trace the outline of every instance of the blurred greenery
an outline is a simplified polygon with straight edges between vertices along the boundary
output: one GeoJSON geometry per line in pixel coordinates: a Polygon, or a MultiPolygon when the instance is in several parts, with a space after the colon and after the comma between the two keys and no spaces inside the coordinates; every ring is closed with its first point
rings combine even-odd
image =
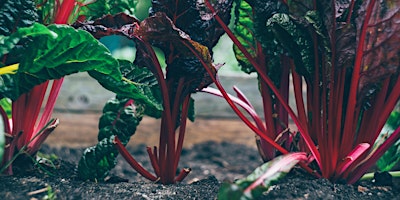
{"type": "MultiPolygon", "coordinates": [[[[391,146],[377,162],[376,165],[379,171],[389,171],[399,163],[400,159],[400,140],[399,140],[392,146],[391,146]]],[[[400,126],[400,100],[397,105],[393,111],[388,119],[384,128],[380,135],[380,136],[375,145],[376,146],[377,146],[383,143],[389,135],[392,132],[400,126]]]]}

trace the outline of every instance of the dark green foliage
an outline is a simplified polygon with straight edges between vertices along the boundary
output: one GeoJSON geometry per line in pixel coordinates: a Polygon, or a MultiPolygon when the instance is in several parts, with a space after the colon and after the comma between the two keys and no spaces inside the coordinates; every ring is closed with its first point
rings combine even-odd
{"type": "MultiPolygon", "coordinates": [[[[282,46],[289,54],[293,58],[296,65],[296,71],[310,81],[312,79],[311,75],[314,69],[314,58],[312,40],[308,31],[305,26],[297,22],[287,14],[283,13],[275,14],[267,20],[267,28],[270,28],[274,34],[275,38],[279,41],[282,46]]],[[[264,45],[264,49],[269,47],[264,45]]]]}
{"type": "Polygon", "coordinates": [[[90,17],[90,19],[96,19],[108,14],[116,14],[122,12],[124,12],[133,15],[136,8],[136,6],[138,2],[138,0],[97,0],[92,3],[91,3],[86,6],[81,7],[79,15],[91,16],[90,17]]]}
{"type": "MultiPolygon", "coordinates": [[[[80,30],[76,30],[71,27],[63,25],[50,25],[44,35],[28,42],[24,46],[24,56],[19,59],[20,65],[17,73],[10,76],[13,81],[9,81],[6,85],[2,85],[2,92],[10,89],[10,93],[5,93],[6,96],[14,100],[21,94],[29,91],[32,87],[48,80],[60,78],[70,74],[85,71],[95,71],[100,74],[107,75],[110,79],[114,79],[121,82],[121,74],[115,66],[118,66],[118,61],[114,59],[104,45],[100,43],[87,32],[80,30]]],[[[14,55],[18,56],[21,50],[16,49],[10,53],[10,60],[14,55]]],[[[40,33],[47,27],[41,26],[40,33]]]]}
{"type": "MultiPolygon", "coordinates": [[[[238,39],[241,43],[253,57],[257,57],[257,44],[258,42],[255,37],[255,33],[253,21],[253,10],[251,6],[245,1],[240,1],[235,7],[235,24],[233,32],[238,39]]],[[[249,73],[255,72],[254,68],[248,60],[235,44],[233,47],[236,58],[240,65],[242,71],[249,73]]]]}
{"type": "Polygon", "coordinates": [[[133,101],[127,98],[116,97],[108,101],[104,107],[102,116],[99,121],[99,132],[98,137],[99,143],[95,146],[87,148],[84,153],[78,165],[78,173],[80,178],[101,181],[106,177],[111,169],[115,167],[118,151],[115,147],[113,142],[116,135],[125,146],[128,143],[131,136],[135,133],[136,129],[142,118],[143,114],[143,108],[133,104],[133,101]]]}
{"type": "MultiPolygon", "coordinates": [[[[280,1],[240,1],[235,9],[237,18],[235,22],[235,27],[234,31],[239,40],[258,61],[260,65],[267,67],[267,72],[269,76],[279,88],[282,70],[281,55],[289,55],[294,59],[296,66],[296,70],[301,74],[305,76],[307,80],[311,81],[311,76],[314,66],[314,58],[312,40],[308,29],[311,27],[307,21],[303,20],[301,21],[289,15],[287,6],[280,1]],[[260,44],[262,49],[258,48],[260,44]]],[[[233,48],[243,71],[247,73],[254,72],[254,69],[237,47],[233,48]]],[[[312,14],[309,18],[313,19],[314,27],[318,28],[321,26],[317,18],[311,18],[312,14]]]]}
{"type": "MultiPolygon", "coordinates": [[[[182,30],[189,35],[190,35],[191,39],[209,48],[210,49],[215,46],[218,41],[220,37],[224,32],[220,26],[213,17],[211,12],[204,3],[199,3],[199,1],[191,1],[169,0],[152,0],[152,6],[150,10],[150,16],[152,16],[158,12],[164,12],[173,22],[176,27],[182,30]]],[[[233,1],[234,0],[223,0],[221,1],[210,1],[213,5],[214,8],[218,11],[218,15],[223,19],[226,24],[228,24],[230,19],[230,13],[233,1]]],[[[167,49],[163,49],[164,51],[167,49]]]]}
{"type": "Polygon", "coordinates": [[[393,167],[400,162],[400,140],[399,140],[387,150],[377,162],[376,165],[380,172],[381,171],[388,171],[392,170],[393,167]]]}
{"type": "Polygon", "coordinates": [[[7,36],[14,32],[19,28],[31,26],[34,22],[38,20],[38,15],[37,15],[34,2],[30,0],[1,0],[0,3],[1,7],[0,8],[0,35],[7,36]]]}
{"type": "MultiPolygon", "coordinates": [[[[392,169],[396,164],[400,162],[400,140],[399,140],[384,153],[382,157],[378,160],[376,164],[379,170],[382,171],[388,171],[392,169]]],[[[399,127],[400,127],[400,111],[398,108],[393,111],[388,119],[386,124],[389,128],[394,130],[395,129],[399,127]]],[[[387,135],[382,136],[387,138],[387,135]]],[[[384,140],[385,138],[381,139],[384,140]]]]}
{"type": "Polygon", "coordinates": [[[118,154],[118,150],[114,146],[113,141],[115,136],[111,136],[113,137],[102,139],[96,146],[90,147],[85,150],[81,159],[78,165],[78,174],[79,178],[86,180],[102,181],[108,174],[111,169],[115,167],[116,163],[116,158],[118,154]]]}
{"type": "Polygon", "coordinates": [[[387,124],[390,128],[395,129],[398,127],[400,127],[400,108],[397,108],[397,109],[393,111],[388,119],[387,124]]]}
{"type": "Polygon", "coordinates": [[[138,93],[144,96],[146,96],[148,100],[155,103],[150,105],[137,100],[139,98],[135,98],[131,95],[127,97],[134,98],[137,102],[135,103],[143,106],[144,111],[143,111],[146,115],[157,118],[161,117],[161,111],[162,99],[159,86],[156,78],[151,71],[146,68],[136,66],[131,62],[124,60],[119,60],[120,68],[123,77],[131,81],[132,84],[136,86],[137,91],[132,94],[138,93]],[[156,104],[158,106],[152,106],[156,104]]]}

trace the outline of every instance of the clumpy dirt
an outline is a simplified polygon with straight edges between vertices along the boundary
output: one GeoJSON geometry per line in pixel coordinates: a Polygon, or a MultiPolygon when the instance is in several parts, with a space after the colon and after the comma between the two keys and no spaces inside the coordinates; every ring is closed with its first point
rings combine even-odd
{"type": "MultiPolygon", "coordinates": [[[[222,182],[227,181],[231,182],[247,175],[262,163],[254,145],[254,138],[241,122],[236,120],[209,120],[199,119],[194,123],[189,124],[185,143],[180,162],[180,168],[189,167],[193,170],[182,183],[171,185],[164,185],[153,183],[139,176],[122,158],[118,158],[118,164],[111,172],[106,182],[97,182],[82,181],[77,177],[76,168],[84,148],[95,144],[97,133],[96,129],[98,116],[92,114],[77,118],[72,114],[64,115],[64,127],[62,123],[42,147],[41,152],[48,155],[54,154],[59,158],[51,164],[45,162],[38,167],[32,167],[25,169],[15,168],[15,176],[0,176],[0,198],[5,199],[45,199],[55,195],[57,199],[175,199],[179,200],[194,199],[216,199],[219,188],[222,182]]],[[[400,199],[400,182],[397,178],[392,186],[377,185],[369,181],[363,181],[354,185],[334,184],[324,179],[316,179],[298,169],[294,169],[288,175],[266,191],[260,199],[364,199],[400,199]]],[[[147,169],[151,169],[145,146],[156,144],[158,133],[157,129],[159,121],[146,118],[128,146],[128,151],[147,169]]]]}
{"type": "MultiPolygon", "coordinates": [[[[222,181],[232,181],[249,173],[261,163],[255,149],[239,144],[229,143],[203,142],[183,151],[180,166],[191,167],[192,171],[183,183],[172,185],[162,185],[147,181],[137,175],[123,159],[119,159],[118,166],[112,171],[107,183],[81,181],[76,175],[76,166],[83,149],[73,148],[55,148],[45,145],[41,151],[47,154],[56,154],[59,159],[54,162],[55,168],[45,165],[41,165],[47,170],[32,168],[25,171],[17,171],[14,176],[0,176],[0,196],[4,199],[45,199],[46,195],[55,194],[58,199],[183,199],[215,199],[222,181]]],[[[342,184],[333,184],[324,179],[316,179],[304,173],[300,169],[295,169],[263,195],[260,199],[375,199],[399,199],[399,185],[391,186],[378,186],[368,182],[361,182],[354,186],[342,184]]],[[[143,145],[135,147],[129,147],[129,150],[148,170],[150,166],[143,145]]]]}

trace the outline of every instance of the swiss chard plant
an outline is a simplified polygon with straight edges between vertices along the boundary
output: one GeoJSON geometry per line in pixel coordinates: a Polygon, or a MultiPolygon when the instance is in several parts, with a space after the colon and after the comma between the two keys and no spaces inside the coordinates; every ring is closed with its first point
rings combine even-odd
{"type": "Polygon", "coordinates": [[[12,174],[12,161],[16,159],[18,155],[25,154],[30,156],[36,153],[43,142],[59,123],[58,119],[51,119],[52,112],[63,81],[63,77],[70,74],[80,72],[87,72],[106,88],[153,107],[157,107],[139,90],[137,86],[124,79],[119,68],[120,63],[112,57],[108,49],[86,31],[78,30],[68,25],[79,19],[90,18],[95,8],[104,8],[97,10],[95,14],[106,14],[110,12],[110,5],[116,11],[120,11],[130,4],[126,1],[92,1],[85,3],[87,1],[67,0],[61,1],[55,0],[19,1],[4,0],[2,4],[0,15],[0,96],[2,100],[0,111],[3,123],[6,139],[3,158],[0,164],[2,173],[12,174]]]}
{"type": "MultiPolygon", "coordinates": [[[[304,167],[314,169],[316,175],[335,181],[344,181],[348,183],[355,183],[377,160],[383,153],[400,138],[400,127],[395,127],[393,132],[377,148],[373,147],[385,123],[400,97],[400,61],[400,40],[399,33],[400,5],[398,1],[353,0],[345,1],[292,1],[238,0],[236,4],[236,23],[233,32],[224,23],[220,23],[234,43],[234,50],[244,72],[258,74],[259,87],[264,107],[264,123],[249,102],[239,91],[235,101],[226,93],[221,85],[215,80],[220,92],[205,90],[207,92],[223,96],[241,118],[260,138],[259,149],[264,160],[269,160],[282,153],[286,154],[290,151],[303,151],[310,154],[309,163],[301,162],[304,167]],[[239,102],[256,120],[255,125],[238,110],[235,104],[239,102]],[[292,84],[294,89],[295,108],[289,107],[289,84],[292,84]],[[288,130],[289,118],[297,127],[296,132],[288,130]],[[294,136],[297,132],[299,137],[294,136]]],[[[220,22],[219,12],[213,11],[215,19],[220,22]]],[[[206,5],[212,10],[213,6],[206,0],[206,5]]]]}
{"type": "MultiPolygon", "coordinates": [[[[118,98],[107,104],[104,109],[104,113],[100,120],[99,143],[95,146],[87,149],[79,164],[78,170],[81,178],[102,180],[115,165],[115,158],[118,152],[109,148],[115,144],[121,154],[136,171],[147,179],[164,184],[170,184],[183,180],[191,169],[183,169],[177,174],[178,165],[184,139],[187,119],[194,120],[194,102],[190,95],[208,86],[215,78],[218,66],[213,64],[210,49],[214,46],[224,31],[215,20],[207,7],[202,3],[194,1],[172,1],[153,1],[149,17],[141,21],[124,14],[108,15],[96,20],[82,23],[78,22],[73,26],[92,33],[96,38],[112,35],[119,35],[134,41],[136,48],[135,60],[122,69],[124,77],[140,86],[155,86],[147,93],[154,95],[155,100],[162,100],[162,108],[159,146],[147,149],[154,173],[144,168],[130,155],[125,146],[140,120],[143,113],[157,117],[157,113],[148,113],[146,108],[140,112],[127,112],[126,109],[132,110],[132,104],[129,100],[118,98]],[[164,52],[166,63],[166,68],[164,72],[152,46],[158,47],[164,52]],[[135,77],[142,77],[139,81],[135,81],[135,77]],[[130,121],[133,117],[137,120],[130,121]]],[[[232,1],[217,1],[213,4],[218,10],[225,24],[229,23],[232,1]]]]}

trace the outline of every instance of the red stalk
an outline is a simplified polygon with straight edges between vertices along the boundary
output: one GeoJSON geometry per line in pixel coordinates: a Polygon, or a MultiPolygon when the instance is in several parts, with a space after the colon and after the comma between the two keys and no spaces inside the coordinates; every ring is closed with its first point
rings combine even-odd
{"type": "Polygon", "coordinates": [[[41,131],[40,129],[27,145],[26,152],[30,155],[32,155],[36,153],[39,150],[41,143],[42,145],[47,138],[54,130],[58,125],[59,124],[59,120],[58,119],[54,119],[54,121],[49,121],[48,126],[44,125],[41,131]]]}
{"type": "Polygon", "coordinates": [[[375,141],[376,137],[380,134],[382,127],[380,128],[379,129],[380,125],[379,123],[375,123],[376,121],[375,117],[378,116],[385,117],[387,116],[381,116],[381,111],[387,106],[389,106],[385,104],[385,99],[387,95],[389,83],[390,83],[390,79],[386,79],[383,83],[383,85],[380,91],[377,95],[376,93],[375,99],[373,105],[373,107],[363,112],[363,117],[358,134],[362,135],[357,137],[356,145],[357,144],[368,141],[375,141]]]}
{"type": "Polygon", "coordinates": [[[180,174],[176,177],[175,182],[181,182],[191,171],[191,169],[189,168],[185,168],[181,170],[180,174]]]}
{"type": "Polygon", "coordinates": [[[154,182],[158,180],[157,177],[156,177],[151,174],[140,165],[130,154],[125,147],[118,138],[116,135],[114,139],[114,144],[125,160],[140,174],[144,177],[154,182]]]}
{"type": "Polygon", "coordinates": [[[22,131],[24,132],[19,139],[18,137],[17,148],[20,149],[29,142],[34,134],[34,128],[38,119],[40,112],[41,107],[44,99],[48,83],[46,82],[34,87],[29,93],[23,94],[14,103],[18,114],[13,117],[14,128],[13,129],[13,135],[15,135],[22,131]]]}
{"type": "MultiPolygon", "coordinates": [[[[63,79],[55,80],[53,81],[51,90],[50,91],[45,107],[38,123],[34,128],[32,134],[35,134],[49,122],[51,118],[51,114],[53,113],[54,107],[58,96],[64,79],[62,78],[63,79]]],[[[30,151],[36,152],[47,137],[55,128],[55,127],[50,130],[45,131],[45,132],[38,137],[34,139],[33,140],[28,147],[27,150],[30,151]]],[[[29,139],[32,140],[32,138],[29,139]]]]}
{"type": "MultiPolygon", "coordinates": [[[[151,162],[151,164],[157,177],[160,177],[160,171],[159,167],[158,162],[155,155],[153,153],[151,148],[149,147],[147,147],[147,151],[151,162]]],[[[156,152],[156,149],[153,151],[156,152]]]]}
{"type": "Polygon", "coordinates": [[[341,69],[336,82],[337,82],[338,86],[334,89],[330,99],[328,111],[330,113],[328,116],[328,123],[331,124],[328,128],[328,134],[331,138],[332,141],[330,145],[332,146],[331,150],[332,150],[331,158],[331,167],[329,171],[333,172],[334,168],[335,168],[339,158],[340,148],[340,141],[342,133],[342,126],[343,118],[342,120],[343,112],[344,90],[345,77],[346,73],[346,68],[341,69]]]}
{"type": "Polygon", "coordinates": [[[360,36],[358,41],[358,45],[356,55],[351,82],[346,113],[346,118],[345,122],[343,135],[341,145],[342,152],[349,152],[349,150],[352,146],[348,138],[354,138],[355,133],[354,132],[356,123],[354,123],[355,119],[355,114],[357,98],[358,88],[360,76],[361,67],[363,58],[364,44],[366,40],[367,30],[368,24],[375,4],[375,0],[371,0],[368,5],[365,18],[362,26],[360,36]]]}
{"type": "MultiPolygon", "coordinates": [[[[289,106],[284,100],[277,89],[267,75],[263,74],[264,73],[259,73],[260,76],[265,83],[269,86],[288,113],[298,128],[300,133],[304,139],[311,152],[315,158],[319,166],[321,166],[321,158],[319,153],[309,134],[296,116],[293,111],[289,106]]],[[[241,51],[249,61],[253,65],[256,70],[260,72],[262,68],[257,63],[246,49],[238,40],[231,31],[225,24],[215,11],[215,10],[210,3],[209,0],[206,0],[205,2],[207,6],[213,13],[215,18],[224,30],[234,43],[241,51]]],[[[228,103],[232,105],[234,103],[228,103]]]]}
{"type": "Polygon", "coordinates": [[[51,89],[42,115],[37,127],[41,128],[42,127],[50,120],[52,112],[53,112],[55,104],[61,88],[64,79],[62,77],[61,79],[55,80],[53,80],[51,89]]]}
{"type": "Polygon", "coordinates": [[[307,124],[307,117],[304,105],[303,95],[302,92],[303,92],[302,87],[302,81],[300,76],[295,71],[293,67],[292,68],[292,72],[293,86],[297,109],[298,114],[300,122],[304,124],[307,124]]]}
{"type": "Polygon", "coordinates": [[[56,15],[55,20],[54,22],[57,24],[66,24],[68,23],[68,19],[71,15],[73,10],[76,5],[77,4],[75,0],[63,0],[63,1],[60,8],[59,9],[56,15]]]}
{"type": "Polygon", "coordinates": [[[182,151],[183,143],[186,129],[188,110],[190,99],[190,95],[186,96],[184,101],[182,105],[182,110],[180,122],[181,122],[179,129],[179,132],[177,145],[175,153],[175,157],[174,170],[175,172],[178,167],[179,159],[182,151]]]}
{"type": "MultiPolygon", "coordinates": [[[[173,124],[170,125],[174,127],[174,129],[170,132],[168,133],[168,137],[167,146],[168,144],[167,153],[167,158],[166,156],[167,164],[167,177],[165,181],[168,183],[174,182],[174,178],[177,164],[179,160],[179,154],[176,158],[177,153],[176,150],[175,131],[176,131],[175,127],[178,122],[177,122],[180,109],[182,92],[183,92],[184,83],[185,79],[184,78],[180,78],[174,95],[171,90],[171,92],[169,96],[175,95],[174,98],[174,103],[170,117],[172,118],[173,124]]],[[[183,132],[184,135],[184,131],[181,126],[179,133],[183,132]]],[[[181,120],[183,120],[185,124],[186,122],[186,118],[183,119],[181,115],[181,120]]],[[[171,83],[173,82],[172,80],[171,83]]]]}
{"type": "Polygon", "coordinates": [[[399,139],[400,139],[400,127],[398,127],[373,153],[363,161],[359,163],[362,163],[352,170],[354,173],[350,175],[347,179],[349,184],[353,184],[362,177],[362,176],[371,166],[375,164],[378,159],[385,153],[388,148],[392,145],[399,139]]]}
{"type": "MultiPolygon", "coordinates": [[[[240,99],[233,96],[229,94],[227,94],[232,101],[241,107],[251,116],[255,123],[258,129],[262,132],[266,132],[266,129],[261,119],[256,112],[253,107],[240,99]]],[[[224,97],[224,96],[221,91],[213,88],[208,87],[201,90],[201,92],[203,92],[215,95],[220,97],[224,97]]]]}
{"type": "MultiPolygon", "coordinates": [[[[264,115],[266,131],[263,133],[266,135],[270,138],[275,140],[276,137],[275,132],[276,134],[276,129],[274,121],[274,115],[273,111],[274,107],[272,104],[272,100],[268,86],[263,82],[260,85],[261,94],[263,101],[262,100],[263,106],[264,115]]],[[[275,153],[273,148],[267,144],[266,145],[265,141],[262,140],[260,141],[261,149],[266,157],[262,159],[266,160],[264,161],[273,159],[275,157],[275,153]]]]}
{"type": "Polygon", "coordinates": [[[349,11],[346,22],[348,24],[350,24],[350,22],[354,8],[355,2],[356,1],[352,0],[351,1],[348,11],[349,9],[349,11]]]}
{"type": "Polygon", "coordinates": [[[370,148],[370,144],[366,143],[363,143],[359,144],[344,158],[342,162],[336,169],[336,174],[339,175],[343,174],[351,164],[357,160],[360,156],[370,148]]]}
{"type": "MultiPolygon", "coordinates": [[[[391,92],[387,98],[384,105],[385,105],[384,109],[381,111],[379,120],[377,124],[378,126],[378,130],[381,130],[393,109],[400,98],[400,92],[391,92]]],[[[392,90],[393,91],[400,91],[400,78],[397,78],[396,84],[394,86],[392,90]]]]}
{"type": "Polygon", "coordinates": [[[244,94],[238,87],[234,85],[233,88],[234,92],[235,92],[237,97],[242,101],[248,105],[252,110],[256,110],[255,109],[249,100],[244,94]]]}

